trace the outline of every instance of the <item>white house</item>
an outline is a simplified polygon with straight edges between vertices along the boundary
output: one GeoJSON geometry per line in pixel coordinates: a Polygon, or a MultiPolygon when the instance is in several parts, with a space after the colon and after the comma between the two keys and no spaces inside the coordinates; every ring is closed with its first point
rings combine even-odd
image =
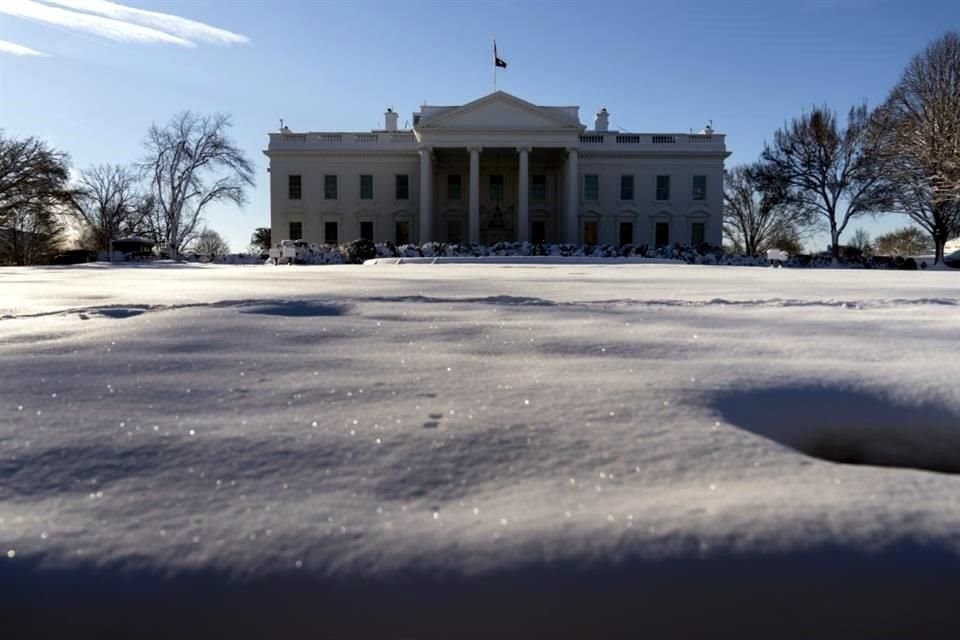
{"type": "Polygon", "coordinates": [[[597,113],[593,130],[581,125],[577,106],[537,106],[500,90],[462,106],[423,106],[413,116],[412,129],[398,129],[398,114],[387,109],[384,129],[367,132],[294,132],[287,128],[272,134],[265,154],[270,158],[272,239],[276,242],[285,239],[302,239],[313,242],[344,242],[359,238],[403,243],[428,241],[490,243],[503,240],[587,244],[722,244],[722,187],[724,160],[728,155],[723,137],[708,127],[698,133],[627,133],[610,130],[606,108],[597,113]]]}

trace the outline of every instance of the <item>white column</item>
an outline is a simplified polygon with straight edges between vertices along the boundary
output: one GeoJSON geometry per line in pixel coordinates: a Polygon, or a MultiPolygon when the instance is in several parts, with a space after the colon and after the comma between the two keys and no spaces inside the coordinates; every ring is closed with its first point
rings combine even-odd
{"type": "Polygon", "coordinates": [[[480,240],[480,227],[479,204],[480,191],[479,164],[480,147],[469,147],[470,158],[469,181],[469,210],[468,214],[469,220],[469,242],[473,244],[478,244],[480,240]]]}
{"type": "Polygon", "coordinates": [[[566,174],[565,178],[566,198],[564,234],[564,241],[571,244],[576,244],[578,240],[579,179],[578,166],[578,153],[576,148],[569,148],[566,166],[566,174]]]}
{"type": "Polygon", "coordinates": [[[529,175],[528,156],[530,149],[529,147],[519,147],[518,204],[517,236],[516,238],[518,242],[525,242],[529,240],[529,175]]]}
{"type": "Polygon", "coordinates": [[[432,191],[432,177],[433,172],[431,155],[432,151],[428,148],[420,149],[420,187],[419,192],[420,204],[419,239],[421,244],[433,240],[432,191]]]}

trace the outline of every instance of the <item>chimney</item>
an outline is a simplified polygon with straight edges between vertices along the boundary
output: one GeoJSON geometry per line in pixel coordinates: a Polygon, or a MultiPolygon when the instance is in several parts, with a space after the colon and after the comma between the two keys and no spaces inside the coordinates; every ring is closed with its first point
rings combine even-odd
{"type": "Polygon", "coordinates": [[[609,115],[606,108],[602,108],[596,115],[595,120],[595,131],[600,132],[607,132],[608,130],[609,115]]]}
{"type": "Polygon", "coordinates": [[[388,131],[397,131],[398,119],[398,114],[393,111],[392,108],[388,108],[384,115],[385,129],[388,131]]]}

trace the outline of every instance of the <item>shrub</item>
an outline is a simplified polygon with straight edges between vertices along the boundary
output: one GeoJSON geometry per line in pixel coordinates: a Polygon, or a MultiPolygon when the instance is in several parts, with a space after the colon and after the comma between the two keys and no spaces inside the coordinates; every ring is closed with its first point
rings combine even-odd
{"type": "Polygon", "coordinates": [[[376,245],[370,239],[358,239],[347,244],[345,248],[346,262],[354,264],[361,264],[367,260],[376,258],[378,253],[376,245]]]}

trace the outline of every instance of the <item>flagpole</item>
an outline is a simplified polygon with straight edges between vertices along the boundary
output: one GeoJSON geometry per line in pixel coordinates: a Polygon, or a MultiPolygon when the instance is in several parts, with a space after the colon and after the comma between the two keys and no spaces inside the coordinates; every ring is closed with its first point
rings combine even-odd
{"type": "Polygon", "coordinates": [[[496,60],[496,50],[495,37],[494,40],[494,52],[493,75],[493,88],[494,94],[496,91],[496,73],[497,69],[496,60]]]}

